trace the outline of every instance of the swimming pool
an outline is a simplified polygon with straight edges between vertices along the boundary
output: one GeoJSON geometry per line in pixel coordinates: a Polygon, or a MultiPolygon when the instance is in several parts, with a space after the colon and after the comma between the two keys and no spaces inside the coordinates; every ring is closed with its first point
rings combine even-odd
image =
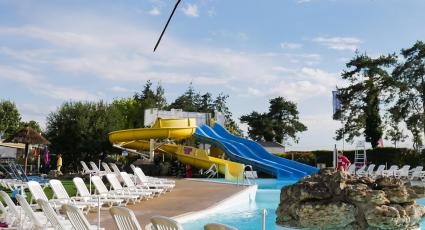
{"type": "MultiPolygon", "coordinates": [[[[275,211],[279,203],[280,191],[281,187],[295,183],[297,181],[278,181],[274,179],[258,179],[254,182],[258,184],[258,188],[255,201],[245,206],[239,206],[227,209],[225,212],[221,212],[197,219],[194,219],[188,222],[182,224],[185,230],[196,230],[203,229],[204,224],[215,222],[226,224],[237,228],[240,230],[257,230],[262,228],[262,210],[267,209],[266,224],[266,230],[275,230],[292,229],[279,226],[275,224],[276,214],[275,216],[275,211]]],[[[418,200],[418,203],[425,205],[425,199],[418,200]]],[[[421,229],[425,230],[425,221],[423,221],[421,225],[421,229]]],[[[222,179],[213,179],[213,181],[222,182],[226,181],[222,179]]]]}

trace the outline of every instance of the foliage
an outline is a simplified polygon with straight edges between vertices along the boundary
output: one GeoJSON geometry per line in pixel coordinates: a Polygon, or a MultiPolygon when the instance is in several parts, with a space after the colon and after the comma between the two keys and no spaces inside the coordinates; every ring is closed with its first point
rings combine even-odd
{"type": "Polygon", "coordinates": [[[55,112],[49,114],[47,121],[46,135],[51,143],[50,147],[53,154],[62,153],[65,164],[70,164],[74,166],[78,166],[81,160],[87,161],[103,159],[107,154],[111,154],[114,150],[108,140],[108,133],[112,131],[122,129],[125,125],[125,119],[115,106],[111,106],[101,101],[96,103],[92,102],[66,102],[55,112]]]}
{"type": "Polygon", "coordinates": [[[115,109],[120,112],[123,117],[124,121],[124,125],[123,128],[127,129],[138,128],[143,127],[143,111],[144,111],[141,104],[137,102],[134,98],[122,98],[118,99],[115,99],[111,104],[111,106],[115,109]]]}
{"type": "Polygon", "coordinates": [[[20,122],[20,128],[27,127],[29,127],[33,129],[39,133],[43,132],[42,131],[42,130],[38,122],[33,120],[29,120],[31,121],[25,122],[26,121],[20,122]]]}
{"type": "Polygon", "coordinates": [[[404,58],[404,62],[401,63],[394,69],[393,74],[395,83],[394,85],[398,92],[391,97],[396,99],[396,103],[391,109],[396,119],[403,119],[413,136],[414,147],[418,149],[423,145],[422,136],[425,136],[425,43],[421,41],[418,41],[410,48],[400,51],[404,58]]]}
{"type": "Polygon", "coordinates": [[[341,102],[341,108],[335,113],[334,118],[340,120],[344,123],[344,127],[337,131],[337,139],[340,140],[347,134],[347,141],[352,141],[354,137],[358,137],[363,133],[367,142],[370,142],[374,149],[377,145],[379,140],[383,134],[383,127],[380,115],[381,92],[385,90],[392,81],[391,77],[387,70],[396,63],[396,55],[381,56],[377,58],[372,58],[364,54],[356,54],[356,56],[346,64],[347,68],[342,74],[342,78],[350,83],[348,87],[338,89],[338,97],[341,102]]]}
{"type": "Polygon", "coordinates": [[[282,97],[277,97],[269,101],[270,104],[268,113],[259,113],[254,111],[247,115],[243,115],[240,119],[242,123],[248,124],[248,134],[251,139],[258,141],[274,141],[282,144],[291,140],[298,142],[297,133],[302,132],[307,130],[307,127],[299,121],[298,111],[295,103],[287,100],[282,97]]]}
{"type": "Polygon", "coordinates": [[[304,152],[293,151],[286,153],[277,156],[285,157],[284,158],[292,160],[313,166],[316,166],[316,156],[311,152],[304,152]]]}
{"type": "Polygon", "coordinates": [[[0,131],[4,131],[4,136],[3,134],[2,138],[5,139],[9,137],[15,133],[20,128],[21,116],[14,102],[7,100],[1,100],[0,103],[0,131]]]}
{"type": "Polygon", "coordinates": [[[242,135],[242,132],[232,117],[232,114],[227,104],[228,95],[221,93],[215,98],[213,98],[212,94],[208,92],[204,94],[197,93],[194,89],[191,82],[188,89],[181,95],[174,100],[168,107],[168,109],[182,109],[183,111],[194,112],[209,113],[215,116],[215,112],[220,112],[224,114],[225,120],[225,126],[230,132],[238,135],[242,135]]]}

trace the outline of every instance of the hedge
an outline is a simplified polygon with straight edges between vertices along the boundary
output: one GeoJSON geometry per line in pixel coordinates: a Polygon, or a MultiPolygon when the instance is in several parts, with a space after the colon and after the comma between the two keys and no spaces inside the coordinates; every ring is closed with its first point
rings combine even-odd
{"type": "MultiPolygon", "coordinates": [[[[370,149],[366,150],[367,156],[367,161],[369,164],[384,165],[396,165],[400,166],[405,165],[410,165],[411,167],[415,167],[419,165],[425,165],[425,152],[423,149],[422,153],[412,149],[402,148],[384,147],[386,148],[382,148],[370,149]]],[[[333,156],[333,151],[323,150],[318,150],[314,151],[303,151],[305,152],[298,151],[294,151],[288,152],[280,156],[284,157],[291,160],[293,155],[294,160],[314,166],[315,166],[319,163],[322,163],[329,167],[332,166],[333,156]]],[[[348,151],[344,151],[344,154],[349,158],[351,162],[354,162],[355,150],[350,150],[348,151]]]]}

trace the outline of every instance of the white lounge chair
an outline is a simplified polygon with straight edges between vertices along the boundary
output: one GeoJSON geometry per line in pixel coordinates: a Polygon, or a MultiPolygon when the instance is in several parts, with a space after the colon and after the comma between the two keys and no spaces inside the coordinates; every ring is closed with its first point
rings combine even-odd
{"type": "Polygon", "coordinates": [[[113,207],[109,210],[119,230],[142,230],[142,229],[134,214],[130,209],[122,207],[113,207]]]}
{"type": "Polygon", "coordinates": [[[158,229],[176,230],[184,230],[182,226],[176,221],[170,218],[162,216],[154,216],[150,219],[154,229],[158,229]]]}
{"type": "Polygon", "coordinates": [[[399,170],[395,170],[394,172],[394,176],[397,178],[408,178],[409,174],[410,165],[406,165],[402,166],[399,170]]]}
{"type": "Polygon", "coordinates": [[[167,191],[171,191],[174,187],[175,185],[170,183],[170,184],[163,183],[163,182],[158,180],[156,181],[150,180],[145,176],[140,168],[135,168],[134,171],[136,177],[141,185],[148,186],[149,188],[164,189],[167,191]]]}
{"type": "Polygon", "coordinates": [[[12,226],[13,226],[20,222],[21,218],[22,210],[19,209],[21,208],[15,205],[15,204],[7,193],[3,191],[0,191],[0,196],[7,206],[6,208],[7,210],[5,218],[7,223],[12,226]]]}
{"type": "Polygon", "coordinates": [[[388,170],[384,170],[382,174],[384,176],[395,176],[395,171],[399,169],[400,168],[396,165],[391,165],[391,166],[388,170]]]}
{"type": "MultiPolygon", "coordinates": [[[[54,194],[52,198],[56,198],[58,200],[63,201],[64,204],[71,204],[75,205],[79,208],[86,213],[87,213],[91,210],[90,209],[94,208],[98,206],[98,202],[94,200],[82,200],[78,199],[78,197],[71,198],[68,194],[63,185],[61,181],[54,179],[53,179],[49,181],[50,186],[53,190],[54,194]]],[[[103,204],[101,201],[100,203],[101,207],[103,204]]]]}
{"type": "Polygon", "coordinates": [[[101,171],[96,164],[97,163],[95,163],[92,161],[89,162],[89,163],[92,168],[92,171],[94,171],[96,175],[103,176],[107,174],[105,171],[101,171]]]}
{"type": "Polygon", "coordinates": [[[50,223],[50,225],[54,227],[55,230],[73,230],[73,227],[71,223],[67,220],[63,219],[63,217],[62,216],[58,216],[54,209],[51,206],[48,202],[42,199],[38,199],[37,202],[43,211],[47,218],[50,223]]]}
{"type": "Polygon", "coordinates": [[[423,171],[421,170],[423,170],[423,166],[418,166],[414,168],[409,171],[409,179],[412,180],[423,180],[425,177],[425,172],[423,171]]]}
{"type": "Polygon", "coordinates": [[[204,230],[238,230],[235,228],[227,225],[216,223],[209,223],[211,224],[207,224],[204,226],[204,230]]]}
{"type": "Polygon", "coordinates": [[[121,172],[121,178],[122,178],[124,182],[125,188],[133,189],[134,190],[147,191],[152,193],[157,196],[158,196],[163,193],[165,193],[165,190],[163,189],[158,189],[150,188],[146,185],[140,185],[142,184],[136,185],[134,184],[129,175],[125,172],[121,172]]]}
{"type": "Polygon", "coordinates": [[[116,199],[108,198],[107,196],[103,195],[92,195],[87,188],[82,178],[76,177],[73,180],[75,186],[77,190],[77,197],[82,199],[85,200],[97,200],[98,197],[100,197],[100,201],[107,206],[108,209],[113,206],[119,206],[123,205],[123,199],[116,199]]]}
{"type": "Polygon", "coordinates": [[[24,223],[24,229],[43,230],[51,230],[55,229],[51,226],[48,226],[48,221],[44,213],[37,212],[37,213],[33,211],[33,210],[26,200],[23,196],[18,194],[16,198],[22,209],[24,211],[25,217],[23,221],[24,223]]]}
{"type": "Polygon", "coordinates": [[[139,201],[146,199],[152,198],[153,194],[152,192],[144,191],[136,189],[130,188],[126,188],[122,187],[115,174],[107,174],[106,177],[112,188],[112,192],[113,191],[120,194],[136,195],[139,197],[139,201]]]}
{"type": "Polygon", "coordinates": [[[95,174],[95,171],[90,169],[89,168],[85,162],[84,161],[80,161],[81,166],[82,164],[83,169],[82,174],[84,175],[91,174],[95,174]]]}
{"type": "Polygon", "coordinates": [[[102,162],[101,164],[104,169],[104,170],[107,174],[114,173],[110,168],[106,162],[102,162]]]}
{"type": "Polygon", "coordinates": [[[135,204],[138,200],[139,196],[137,195],[130,195],[119,193],[113,191],[109,191],[99,176],[93,176],[92,178],[92,182],[94,185],[97,193],[108,198],[117,199],[122,199],[124,200],[124,204],[130,203],[135,204]]]}
{"type": "Polygon", "coordinates": [[[373,175],[374,169],[376,165],[374,164],[370,164],[367,169],[366,171],[366,175],[370,176],[373,175]]]}
{"type": "Polygon", "coordinates": [[[365,164],[359,168],[355,173],[355,174],[361,176],[359,175],[364,175],[366,171],[366,165],[365,164]]]}
{"type": "Polygon", "coordinates": [[[74,228],[74,229],[79,230],[102,230],[105,228],[98,228],[98,226],[90,224],[87,219],[84,215],[79,208],[73,205],[65,204],[63,207],[69,220],[74,228]]]}
{"type": "Polygon", "coordinates": [[[132,164],[130,166],[134,173],[135,173],[136,169],[140,172],[147,181],[152,182],[158,182],[158,181],[162,183],[163,184],[170,184],[175,185],[175,181],[167,179],[162,178],[150,177],[144,174],[143,170],[139,167],[137,167],[132,164]]]}
{"type": "Polygon", "coordinates": [[[31,199],[31,204],[36,201],[40,199],[52,204],[54,209],[59,210],[64,203],[66,203],[66,201],[55,199],[53,199],[49,200],[43,191],[43,190],[41,186],[38,182],[34,181],[30,181],[27,183],[31,194],[32,194],[31,199]]]}
{"type": "Polygon", "coordinates": [[[356,169],[356,165],[355,164],[351,164],[347,169],[346,173],[350,175],[355,175],[356,169]]]}
{"type": "Polygon", "coordinates": [[[376,177],[381,176],[383,176],[383,173],[385,169],[385,165],[379,165],[376,171],[372,174],[371,175],[376,178],[376,177]]]}

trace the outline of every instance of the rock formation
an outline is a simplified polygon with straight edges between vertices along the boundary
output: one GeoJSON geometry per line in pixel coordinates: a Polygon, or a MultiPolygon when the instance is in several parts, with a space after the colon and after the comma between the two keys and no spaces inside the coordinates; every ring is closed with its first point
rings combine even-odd
{"type": "Polygon", "coordinates": [[[382,177],[375,179],[368,177],[360,177],[348,175],[342,172],[338,172],[330,168],[326,168],[313,175],[304,178],[291,186],[283,187],[281,191],[279,208],[276,210],[277,218],[277,224],[289,227],[309,229],[414,229],[418,227],[422,217],[425,217],[425,207],[415,203],[416,199],[424,197],[424,187],[410,186],[410,183],[391,177],[382,177]]]}

